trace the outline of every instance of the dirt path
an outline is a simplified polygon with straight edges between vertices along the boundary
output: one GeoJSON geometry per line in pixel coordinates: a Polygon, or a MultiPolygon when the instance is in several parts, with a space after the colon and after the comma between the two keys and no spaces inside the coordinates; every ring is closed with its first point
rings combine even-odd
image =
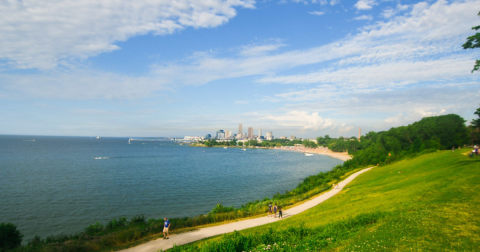
{"type": "MultiPolygon", "coordinates": [[[[282,219],[270,217],[259,217],[259,218],[244,220],[217,226],[205,228],[190,232],[183,233],[175,235],[171,235],[169,240],[164,240],[161,238],[121,251],[126,252],[155,252],[161,249],[165,250],[173,247],[174,244],[179,245],[187,244],[196,241],[206,238],[239,230],[250,228],[270,223],[277,221],[282,219]]],[[[351,175],[346,179],[339,183],[339,187],[331,190],[320,195],[300,205],[284,210],[283,215],[286,218],[298,214],[311,208],[321,203],[337,194],[346,185],[359,175],[371,169],[372,168],[366,168],[351,175]]]]}

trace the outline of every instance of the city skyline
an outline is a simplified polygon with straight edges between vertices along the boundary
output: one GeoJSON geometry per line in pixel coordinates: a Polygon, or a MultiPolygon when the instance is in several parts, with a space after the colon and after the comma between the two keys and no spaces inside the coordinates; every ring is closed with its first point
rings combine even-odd
{"type": "Polygon", "coordinates": [[[206,1],[198,0],[166,1],[102,2],[88,0],[77,2],[59,0],[52,4],[29,0],[0,2],[0,5],[0,134],[24,135],[152,137],[214,134],[219,129],[228,129],[234,133],[238,123],[279,136],[292,134],[304,138],[323,136],[356,136],[360,127],[364,133],[379,131],[410,124],[424,117],[455,113],[470,122],[480,101],[479,72],[470,73],[479,52],[461,48],[467,37],[476,34],[471,28],[480,24],[480,2],[475,0],[431,1],[404,0],[390,1],[368,0],[306,0],[264,1],[244,0],[228,1],[216,0],[206,1]]]}

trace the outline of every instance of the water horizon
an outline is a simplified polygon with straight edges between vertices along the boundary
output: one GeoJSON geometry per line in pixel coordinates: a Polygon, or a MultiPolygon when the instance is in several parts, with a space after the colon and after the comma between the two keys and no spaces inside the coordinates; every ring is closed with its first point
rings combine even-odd
{"type": "Polygon", "coordinates": [[[243,151],[237,148],[204,148],[178,145],[171,141],[133,141],[128,145],[128,137],[103,137],[99,139],[95,137],[71,136],[38,136],[0,135],[0,190],[3,194],[0,198],[0,222],[13,222],[25,236],[23,241],[28,241],[36,234],[44,238],[51,235],[79,233],[90,224],[97,222],[104,224],[114,218],[143,215],[147,218],[153,218],[194,216],[207,213],[218,203],[228,206],[233,205],[237,207],[248,202],[267,197],[271,198],[276,193],[294,189],[305,177],[327,171],[344,162],[327,156],[317,155],[305,158],[304,153],[285,151],[279,153],[268,149],[250,149],[243,151]]]}

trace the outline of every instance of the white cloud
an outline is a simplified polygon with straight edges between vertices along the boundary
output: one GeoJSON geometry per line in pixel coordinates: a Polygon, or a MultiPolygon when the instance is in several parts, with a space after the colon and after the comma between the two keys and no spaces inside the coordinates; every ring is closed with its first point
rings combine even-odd
{"type": "Polygon", "coordinates": [[[409,5],[403,5],[399,4],[395,7],[397,8],[393,8],[389,7],[387,8],[382,11],[382,16],[385,18],[390,18],[396,15],[400,12],[407,10],[409,7],[409,5]]]}
{"type": "Polygon", "coordinates": [[[384,120],[385,122],[386,123],[390,125],[403,125],[411,121],[411,119],[404,116],[402,113],[399,113],[392,117],[390,117],[384,120]]]}
{"type": "Polygon", "coordinates": [[[339,4],[341,0],[331,0],[330,3],[330,5],[335,6],[333,5],[339,4]]]}
{"type": "Polygon", "coordinates": [[[320,129],[335,128],[336,124],[334,120],[326,118],[326,120],[320,116],[318,112],[298,111],[290,111],[282,115],[271,115],[265,116],[265,119],[272,120],[276,122],[280,125],[290,127],[299,128],[303,130],[311,130],[316,131],[320,129]]]}
{"type": "Polygon", "coordinates": [[[377,90],[373,89],[361,91],[344,87],[326,89],[320,88],[306,89],[301,91],[279,94],[276,96],[281,97],[281,101],[288,104],[283,109],[292,111],[311,110],[317,111],[324,114],[343,115],[350,117],[361,115],[363,119],[368,118],[373,119],[388,114],[389,120],[385,121],[385,127],[390,127],[396,123],[397,126],[416,121],[424,117],[449,113],[464,115],[466,111],[473,111],[478,105],[478,100],[480,100],[480,90],[476,87],[477,81],[461,83],[452,82],[424,87],[418,87],[414,85],[399,89],[377,90]],[[403,117],[390,118],[393,113],[402,113],[403,117]]]}
{"type": "Polygon", "coordinates": [[[325,12],[319,11],[311,11],[313,12],[309,12],[309,14],[320,16],[325,14],[325,12]]]}
{"type": "MultiPolygon", "coordinates": [[[[144,76],[131,77],[108,73],[97,72],[90,69],[79,70],[75,69],[67,72],[50,72],[26,75],[0,73],[0,96],[8,97],[12,94],[20,94],[24,93],[34,96],[42,96],[82,99],[102,98],[113,99],[135,99],[154,96],[159,91],[181,85],[201,85],[215,80],[248,76],[259,76],[258,82],[277,84],[318,84],[317,90],[325,90],[328,84],[363,92],[400,87],[426,81],[442,81],[463,78],[470,80],[476,76],[469,73],[475,57],[469,54],[456,54],[460,46],[467,36],[471,35],[471,26],[479,21],[475,10],[480,9],[480,1],[469,1],[449,4],[442,0],[431,5],[416,4],[408,15],[395,17],[388,21],[365,27],[359,34],[353,35],[337,42],[304,50],[297,50],[274,53],[282,45],[278,43],[267,45],[251,45],[243,48],[239,57],[221,58],[209,53],[197,53],[182,61],[152,66],[152,71],[144,76]],[[301,66],[324,63],[328,62],[328,67],[320,66],[313,72],[280,76],[276,74],[301,66]]],[[[316,91],[283,94],[291,101],[302,101],[313,99],[316,91]]],[[[339,91],[328,89],[333,96],[339,91]]]]}
{"type": "Polygon", "coordinates": [[[359,10],[367,10],[372,9],[373,5],[376,5],[376,1],[374,0],[360,0],[353,6],[359,10]]]}
{"type": "Polygon", "coordinates": [[[346,124],[342,124],[338,130],[339,133],[345,133],[350,131],[355,127],[353,126],[347,126],[346,124]]]}
{"type": "MultiPolygon", "coordinates": [[[[388,88],[427,81],[446,80],[462,77],[471,78],[475,78],[475,76],[468,75],[468,70],[473,62],[467,57],[460,57],[456,58],[450,58],[444,59],[413,62],[409,61],[385,62],[385,63],[362,66],[341,67],[337,69],[328,69],[309,74],[284,76],[280,77],[268,77],[257,80],[262,83],[302,84],[317,83],[324,85],[327,84],[334,84],[338,87],[346,87],[356,89],[375,88],[379,87],[388,88]]],[[[384,53],[387,58],[389,53],[384,53]]]]}
{"type": "Polygon", "coordinates": [[[371,20],[374,18],[370,15],[361,15],[363,16],[358,16],[353,19],[355,20],[371,20]]]}
{"type": "Polygon", "coordinates": [[[266,54],[267,52],[271,52],[277,50],[282,47],[286,45],[284,44],[276,43],[278,44],[257,45],[249,46],[244,46],[240,52],[240,55],[245,56],[258,56],[266,54]]]}
{"type": "Polygon", "coordinates": [[[120,49],[114,42],[124,41],[131,37],[151,33],[158,35],[170,34],[186,27],[203,28],[215,27],[225,23],[236,15],[235,7],[254,8],[254,0],[212,0],[208,1],[176,0],[155,1],[141,0],[133,2],[115,0],[102,2],[91,0],[76,1],[56,0],[45,2],[30,0],[7,0],[0,3],[0,59],[9,62],[11,66],[18,68],[32,68],[47,69],[52,68],[63,61],[74,59],[82,59],[102,53],[120,49]]]}

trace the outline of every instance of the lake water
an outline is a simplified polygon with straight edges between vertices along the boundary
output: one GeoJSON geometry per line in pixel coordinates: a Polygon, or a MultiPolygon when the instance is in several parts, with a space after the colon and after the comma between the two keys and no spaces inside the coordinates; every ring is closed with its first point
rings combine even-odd
{"type": "Polygon", "coordinates": [[[252,200],[270,197],[277,192],[281,193],[294,188],[306,177],[329,169],[344,162],[327,156],[316,155],[309,157],[297,152],[279,152],[275,155],[274,150],[250,149],[243,151],[238,148],[205,148],[176,145],[171,141],[133,141],[128,145],[128,138],[52,137],[43,136],[0,136],[0,222],[10,222],[16,224],[24,236],[24,241],[31,239],[35,234],[44,238],[49,235],[70,234],[81,231],[90,224],[98,221],[103,224],[114,218],[125,216],[129,218],[142,214],[147,218],[155,218],[193,216],[207,213],[218,203],[238,206],[252,200]]]}

